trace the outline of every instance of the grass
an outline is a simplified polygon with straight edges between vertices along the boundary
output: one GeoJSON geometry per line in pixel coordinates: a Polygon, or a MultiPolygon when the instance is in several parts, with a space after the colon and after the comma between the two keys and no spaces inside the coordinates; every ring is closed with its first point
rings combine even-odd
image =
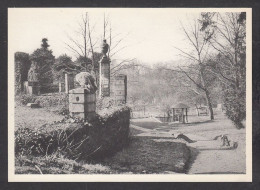
{"type": "Polygon", "coordinates": [[[105,174],[110,173],[112,172],[109,167],[103,166],[99,164],[84,164],[76,162],[76,161],[57,156],[58,155],[53,155],[49,156],[34,157],[24,156],[19,156],[15,158],[15,173],[18,174],[101,174],[99,173],[105,174]]]}
{"type": "Polygon", "coordinates": [[[136,125],[143,128],[152,129],[159,128],[157,127],[168,125],[165,123],[158,123],[158,121],[156,121],[152,118],[143,118],[141,119],[132,119],[131,123],[134,125],[136,125]]]}
{"type": "MultiPolygon", "coordinates": [[[[63,158],[63,157],[57,155],[32,157],[28,156],[17,156],[15,162],[16,174],[28,173],[35,174],[39,174],[40,170],[44,174],[65,174],[84,173],[89,174],[100,173],[104,174],[117,173],[154,173],[175,172],[182,173],[186,171],[187,163],[189,159],[189,150],[185,144],[172,142],[155,142],[154,138],[144,137],[133,137],[128,147],[126,147],[121,151],[103,160],[85,163],[63,158]]],[[[39,129],[43,127],[48,128],[49,126],[53,126],[53,121],[59,121],[64,117],[44,108],[33,109],[23,106],[16,106],[15,111],[15,128],[26,127],[33,129],[39,129]]],[[[135,129],[131,129],[130,134],[133,136],[140,133],[140,131],[135,129]]],[[[158,127],[158,123],[151,122],[144,125],[158,127]]],[[[71,125],[70,123],[65,125],[71,125]]],[[[62,126],[65,128],[68,126],[62,126]]],[[[49,130],[53,130],[53,128],[49,130]]]]}
{"type": "Polygon", "coordinates": [[[186,173],[187,163],[190,158],[190,151],[188,147],[183,143],[169,142],[158,142],[154,140],[157,138],[145,137],[132,137],[131,141],[128,147],[117,153],[112,157],[104,159],[102,162],[104,165],[108,165],[111,169],[115,170],[120,173],[128,172],[135,173],[141,173],[145,174],[156,173],[164,173],[168,171],[172,172],[181,173],[186,173]]]}

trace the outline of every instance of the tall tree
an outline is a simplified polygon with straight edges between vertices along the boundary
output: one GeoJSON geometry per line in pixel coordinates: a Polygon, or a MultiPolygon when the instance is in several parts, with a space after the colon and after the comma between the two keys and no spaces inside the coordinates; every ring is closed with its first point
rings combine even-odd
{"type": "Polygon", "coordinates": [[[43,92],[48,90],[51,86],[53,81],[53,74],[52,69],[55,59],[55,58],[52,53],[52,52],[53,51],[48,49],[49,46],[47,38],[43,38],[42,41],[41,48],[35,50],[30,56],[30,58],[31,60],[36,62],[38,66],[39,72],[39,82],[41,86],[41,89],[43,92]]]}
{"type": "Polygon", "coordinates": [[[210,114],[210,119],[214,121],[214,115],[212,105],[212,99],[209,88],[210,83],[207,77],[208,75],[206,70],[207,60],[208,62],[209,49],[205,35],[200,29],[200,23],[196,20],[193,21],[193,26],[191,26],[190,30],[189,30],[182,25],[181,24],[182,30],[188,42],[189,42],[190,48],[193,49],[189,52],[187,52],[179,48],[175,47],[177,49],[181,52],[181,56],[182,56],[192,61],[193,64],[191,64],[185,67],[184,66],[180,67],[178,67],[181,72],[192,82],[201,90],[204,92],[207,102],[210,114]]]}
{"type": "Polygon", "coordinates": [[[226,109],[226,114],[233,122],[238,129],[245,127],[242,123],[246,116],[246,13],[242,12],[240,13],[202,13],[201,26],[202,24],[201,30],[205,33],[207,41],[216,51],[219,54],[213,58],[209,70],[217,76],[219,77],[220,81],[222,81],[222,85],[224,97],[224,105],[226,109]]]}

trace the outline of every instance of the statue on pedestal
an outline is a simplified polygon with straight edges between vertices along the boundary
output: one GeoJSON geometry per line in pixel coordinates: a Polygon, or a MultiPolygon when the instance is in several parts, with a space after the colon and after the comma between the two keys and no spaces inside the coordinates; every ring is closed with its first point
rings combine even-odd
{"type": "Polygon", "coordinates": [[[81,72],[75,76],[75,81],[79,83],[80,87],[86,89],[90,94],[94,94],[97,90],[98,89],[97,86],[95,78],[95,74],[93,73],[92,64],[90,63],[89,62],[86,66],[86,72],[81,72]]]}
{"type": "Polygon", "coordinates": [[[39,82],[39,78],[38,67],[37,63],[34,61],[32,61],[30,68],[28,72],[28,78],[27,76],[28,82],[32,82],[37,83],[39,82]]]}
{"type": "Polygon", "coordinates": [[[106,55],[108,51],[109,47],[108,43],[107,45],[105,38],[103,41],[102,48],[102,52],[104,57],[107,57],[107,55],[106,55]]]}

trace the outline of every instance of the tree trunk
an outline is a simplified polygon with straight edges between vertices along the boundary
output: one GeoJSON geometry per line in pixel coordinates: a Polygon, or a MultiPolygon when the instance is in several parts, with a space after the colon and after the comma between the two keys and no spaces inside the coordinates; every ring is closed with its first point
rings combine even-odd
{"type": "Polygon", "coordinates": [[[205,92],[208,105],[210,114],[210,119],[213,120],[214,120],[214,115],[211,101],[210,95],[207,89],[205,92]]]}

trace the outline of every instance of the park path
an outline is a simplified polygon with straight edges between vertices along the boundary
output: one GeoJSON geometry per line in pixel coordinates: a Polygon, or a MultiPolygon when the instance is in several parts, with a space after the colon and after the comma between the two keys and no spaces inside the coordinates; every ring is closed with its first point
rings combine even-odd
{"type": "Polygon", "coordinates": [[[201,124],[196,126],[191,124],[187,127],[175,127],[160,123],[151,118],[147,118],[143,119],[136,120],[132,123],[130,127],[137,130],[142,131],[136,136],[145,136],[164,137],[168,137],[167,141],[173,141],[186,143],[191,149],[193,161],[190,166],[188,172],[190,174],[203,174],[210,173],[214,174],[239,173],[245,173],[245,162],[246,158],[245,151],[245,130],[236,130],[228,120],[224,120],[225,124],[223,126],[223,120],[217,120],[216,122],[210,123],[201,124]],[[220,138],[217,140],[213,140],[214,137],[221,134],[228,134],[229,139],[233,141],[238,142],[238,148],[229,150],[230,149],[224,149],[221,145],[220,138]],[[183,140],[175,139],[170,139],[168,138],[176,136],[181,133],[182,133],[188,137],[197,142],[193,143],[188,143],[183,140]],[[152,126],[149,128],[149,124],[152,126]]]}

